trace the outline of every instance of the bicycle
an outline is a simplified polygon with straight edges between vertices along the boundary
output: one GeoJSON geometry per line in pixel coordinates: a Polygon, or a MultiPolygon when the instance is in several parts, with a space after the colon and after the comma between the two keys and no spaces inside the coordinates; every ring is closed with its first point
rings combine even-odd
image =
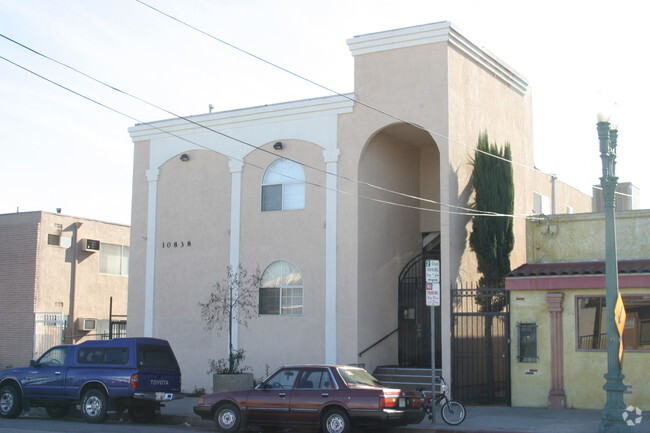
{"type": "Polygon", "coordinates": [[[435,400],[429,391],[424,391],[424,388],[418,388],[418,391],[422,394],[421,401],[423,408],[427,414],[429,419],[433,419],[433,405],[441,404],[441,408],[440,412],[443,420],[449,425],[458,425],[462,423],[466,416],[466,410],[462,403],[448,398],[446,394],[448,386],[444,378],[440,377],[438,379],[440,386],[440,392],[435,393],[435,400]],[[432,399],[434,402],[432,405],[432,399]]]}

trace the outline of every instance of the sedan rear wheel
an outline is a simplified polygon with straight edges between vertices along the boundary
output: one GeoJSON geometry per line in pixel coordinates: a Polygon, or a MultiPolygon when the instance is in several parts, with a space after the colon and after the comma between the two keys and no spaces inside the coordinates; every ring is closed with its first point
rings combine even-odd
{"type": "Polygon", "coordinates": [[[322,420],[322,427],[323,433],[349,433],[351,427],[349,417],[343,410],[339,409],[332,409],[326,413],[322,420]]]}

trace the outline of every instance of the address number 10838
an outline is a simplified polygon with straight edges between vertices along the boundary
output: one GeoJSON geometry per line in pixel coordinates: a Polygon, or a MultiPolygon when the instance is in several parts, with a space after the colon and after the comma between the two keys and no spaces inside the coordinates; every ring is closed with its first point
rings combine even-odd
{"type": "Polygon", "coordinates": [[[162,248],[180,248],[191,247],[192,245],[191,241],[169,241],[167,242],[162,242],[162,248]]]}

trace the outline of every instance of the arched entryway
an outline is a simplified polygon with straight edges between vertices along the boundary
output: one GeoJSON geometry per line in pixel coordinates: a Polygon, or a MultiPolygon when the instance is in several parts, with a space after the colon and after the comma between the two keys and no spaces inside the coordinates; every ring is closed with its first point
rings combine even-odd
{"type": "MultiPolygon", "coordinates": [[[[398,308],[398,277],[407,264],[415,257],[423,253],[423,233],[440,233],[440,154],[436,143],[428,132],[407,124],[394,124],[380,130],[370,138],[361,155],[359,162],[358,235],[358,323],[359,349],[373,346],[372,350],[364,354],[363,361],[366,365],[396,365],[400,357],[398,337],[384,338],[393,334],[400,325],[396,312],[398,308]]],[[[429,336],[429,328],[416,327],[404,332],[419,332],[422,340],[429,336]]],[[[428,361],[420,356],[416,364],[430,364],[430,349],[428,361]]]]}

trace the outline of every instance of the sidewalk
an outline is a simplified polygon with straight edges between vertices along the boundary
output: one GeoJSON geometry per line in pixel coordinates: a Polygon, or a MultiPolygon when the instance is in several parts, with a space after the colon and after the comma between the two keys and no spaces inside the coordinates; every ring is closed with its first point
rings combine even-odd
{"type": "MultiPolygon", "coordinates": [[[[447,426],[440,417],[439,407],[436,413],[436,423],[432,425],[431,420],[425,419],[419,424],[402,427],[395,430],[399,433],[424,433],[424,431],[439,433],[455,432],[492,433],[500,432],[517,433],[597,433],[599,430],[601,410],[580,410],[576,409],[552,410],[541,408],[530,408],[495,406],[467,406],[467,418],[460,426],[447,426]]],[[[214,426],[213,422],[200,419],[192,410],[198,399],[190,397],[168,403],[161,410],[162,415],[158,421],[165,424],[188,424],[194,426],[214,426]]],[[[631,433],[650,433],[650,413],[640,424],[631,428],[631,433]]]]}
{"type": "MultiPolygon", "coordinates": [[[[599,432],[601,410],[580,410],[576,409],[552,410],[541,408],[531,408],[496,406],[466,406],[467,414],[465,421],[460,426],[447,426],[441,418],[438,407],[436,413],[436,423],[432,424],[431,420],[425,418],[421,423],[397,428],[393,433],[451,433],[455,432],[476,433],[595,433],[599,432]]],[[[199,398],[191,397],[186,398],[166,403],[156,421],[157,423],[169,425],[179,425],[214,428],[214,422],[210,420],[203,420],[193,413],[193,408],[199,398]]],[[[642,423],[631,428],[631,433],[650,433],[650,413],[642,415],[642,423]]],[[[40,408],[35,408],[26,416],[39,417],[47,417],[44,410],[40,408]]],[[[114,414],[115,419],[126,419],[126,414],[114,414]]]]}

